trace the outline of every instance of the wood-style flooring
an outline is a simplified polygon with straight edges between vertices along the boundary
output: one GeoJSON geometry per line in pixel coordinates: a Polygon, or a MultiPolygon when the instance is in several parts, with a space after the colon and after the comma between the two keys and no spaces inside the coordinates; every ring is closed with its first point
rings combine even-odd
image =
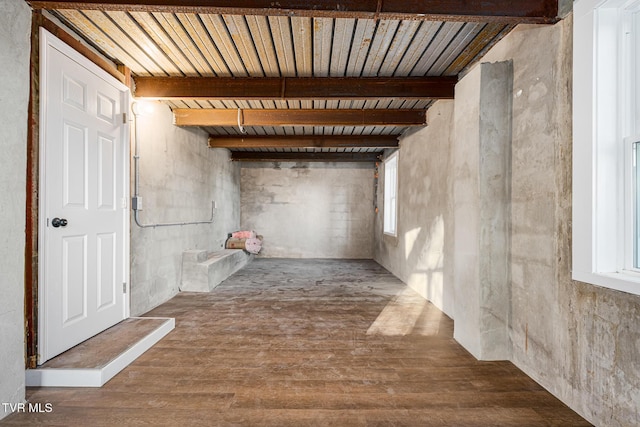
{"type": "Polygon", "coordinates": [[[29,388],[27,394],[28,402],[50,404],[51,412],[11,414],[0,423],[9,425],[86,426],[558,426],[586,426],[591,425],[508,362],[478,362],[452,339],[453,321],[411,291],[374,261],[257,259],[209,293],[183,293],[147,314],[158,317],[176,317],[176,329],[100,389],[29,388]]]}

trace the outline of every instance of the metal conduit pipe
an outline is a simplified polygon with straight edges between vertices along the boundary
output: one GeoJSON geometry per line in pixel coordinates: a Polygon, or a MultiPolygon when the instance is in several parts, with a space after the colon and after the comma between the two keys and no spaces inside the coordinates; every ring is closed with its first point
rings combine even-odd
{"type": "Polygon", "coordinates": [[[207,220],[196,221],[176,222],[152,223],[146,224],[141,223],[139,215],[141,209],[142,199],[139,190],[140,177],[139,166],[140,156],[138,139],[138,117],[140,113],[138,110],[138,103],[134,102],[131,107],[133,113],[134,121],[134,194],[132,198],[132,208],[134,212],[134,220],[137,225],[142,228],[150,228],[187,225],[208,224],[213,223],[215,208],[215,202],[211,201],[211,217],[207,220]]]}

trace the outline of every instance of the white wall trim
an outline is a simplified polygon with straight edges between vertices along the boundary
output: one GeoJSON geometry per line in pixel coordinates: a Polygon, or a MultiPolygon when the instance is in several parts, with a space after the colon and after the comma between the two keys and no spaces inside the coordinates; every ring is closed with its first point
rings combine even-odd
{"type": "Polygon", "coordinates": [[[399,150],[396,150],[387,157],[384,161],[384,178],[383,185],[384,183],[383,198],[383,234],[389,236],[394,237],[398,236],[399,190],[399,150]],[[390,215],[389,204],[387,189],[387,173],[391,170],[387,166],[393,162],[393,166],[395,177],[394,176],[395,184],[393,190],[393,197],[395,201],[393,208],[394,209],[393,228],[389,228],[388,224],[389,218],[386,216],[390,215]]]}

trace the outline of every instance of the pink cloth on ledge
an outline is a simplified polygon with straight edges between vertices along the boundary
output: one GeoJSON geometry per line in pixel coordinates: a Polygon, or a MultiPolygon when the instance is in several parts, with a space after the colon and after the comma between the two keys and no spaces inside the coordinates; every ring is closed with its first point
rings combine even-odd
{"type": "Polygon", "coordinates": [[[255,239],[256,235],[254,231],[237,231],[232,233],[232,237],[234,238],[243,239],[255,239]]]}

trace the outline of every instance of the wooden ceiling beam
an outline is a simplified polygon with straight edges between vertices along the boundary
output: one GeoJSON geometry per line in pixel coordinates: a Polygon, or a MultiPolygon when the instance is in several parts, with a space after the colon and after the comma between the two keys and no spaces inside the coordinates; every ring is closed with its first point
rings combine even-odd
{"type": "Polygon", "coordinates": [[[48,9],[109,10],[155,12],[211,13],[218,14],[302,16],[342,18],[375,19],[401,19],[443,21],[520,23],[557,23],[559,11],[559,0],[429,0],[312,0],[308,1],[290,0],[280,0],[276,2],[269,0],[142,0],[134,2],[130,0],[26,0],[35,9],[48,9]]]}
{"type": "Polygon", "coordinates": [[[249,78],[199,77],[136,77],[135,82],[135,97],[140,98],[169,99],[265,100],[345,99],[354,100],[387,98],[408,99],[453,99],[457,77],[392,77],[388,78],[368,77],[359,78],[353,77],[249,78]]]}
{"type": "Polygon", "coordinates": [[[418,109],[310,109],[189,109],[174,109],[174,124],[180,126],[199,126],[203,127],[216,126],[354,126],[417,126],[426,124],[426,111],[418,109]]]}
{"type": "Polygon", "coordinates": [[[346,153],[324,152],[299,153],[293,152],[231,152],[231,161],[269,162],[370,162],[374,163],[380,160],[380,153],[346,153]]]}
{"type": "Polygon", "coordinates": [[[334,136],[314,135],[292,136],[250,136],[230,137],[210,135],[208,142],[209,148],[225,148],[229,149],[250,148],[360,148],[364,147],[387,148],[395,148],[399,146],[399,142],[396,135],[366,135],[352,136],[338,135],[334,136]]]}

